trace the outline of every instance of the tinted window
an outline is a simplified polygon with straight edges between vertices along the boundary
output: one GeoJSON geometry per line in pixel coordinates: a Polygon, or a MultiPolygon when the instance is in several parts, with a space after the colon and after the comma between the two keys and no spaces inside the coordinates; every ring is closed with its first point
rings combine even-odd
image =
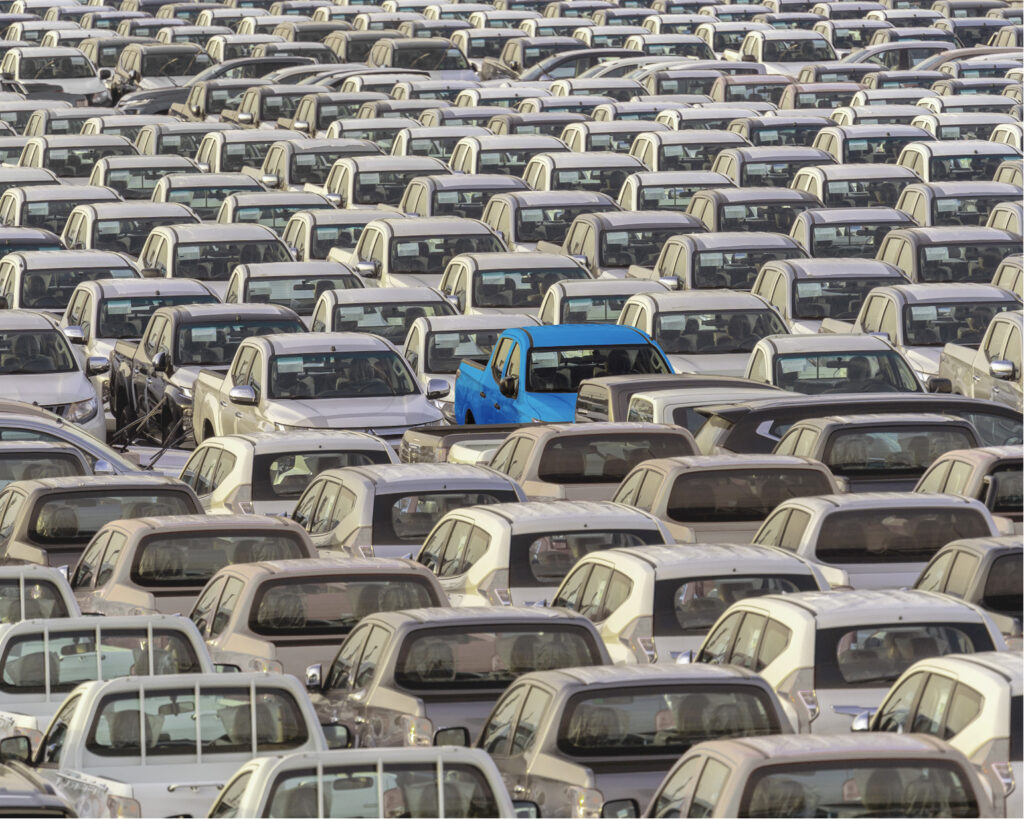
{"type": "Polygon", "coordinates": [[[585,555],[599,550],[663,542],[658,530],[603,530],[595,528],[574,532],[564,530],[549,534],[536,533],[512,536],[510,547],[510,585],[515,586],[530,587],[557,586],[574,564],[585,555]]]}
{"type": "Polygon", "coordinates": [[[407,542],[421,544],[442,516],[450,511],[467,506],[519,501],[514,490],[492,490],[487,492],[479,491],[423,492],[412,494],[393,494],[377,496],[374,501],[372,542],[380,544],[407,542]]]}
{"type": "Polygon", "coordinates": [[[79,492],[46,496],[37,504],[29,526],[29,536],[33,541],[43,544],[83,544],[88,542],[102,526],[113,520],[154,516],[190,514],[197,511],[189,496],[179,491],[155,492],[144,490],[116,493],[109,489],[105,491],[79,492]]]}
{"type": "Polygon", "coordinates": [[[591,436],[579,435],[556,438],[545,447],[538,466],[538,476],[540,480],[556,483],[608,483],[621,481],[630,470],[645,460],[695,454],[693,447],[683,435],[664,433],[646,433],[591,436]]]}
{"type": "Polygon", "coordinates": [[[1024,597],[1022,593],[1024,570],[1022,570],[1022,554],[1018,552],[998,557],[991,565],[981,601],[982,606],[995,612],[1011,617],[1019,618],[1024,607],[1024,597]]]}
{"type": "Polygon", "coordinates": [[[297,499],[316,475],[326,470],[346,467],[390,462],[384,450],[368,450],[330,451],[319,450],[301,453],[283,453],[254,456],[253,463],[252,493],[254,501],[270,501],[282,499],[297,499]]]}
{"type": "Polygon", "coordinates": [[[57,587],[49,581],[29,577],[25,578],[23,587],[20,579],[16,577],[0,578],[0,623],[12,623],[23,619],[67,617],[69,613],[63,597],[57,587]],[[24,618],[22,616],[22,605],[24,605],[24,618]]]}
{"type": "Polygon", "coordinates": [[[682,522],[726,522],[763,520],[778,504],[789,498],[831,493],[832,488],[826,475],[819,470],[759,468],[755,470],[715,470],[705,472],[698,470],[680,475],[674,483],[668,500],[667,514],[670,519],[682,522]]]}

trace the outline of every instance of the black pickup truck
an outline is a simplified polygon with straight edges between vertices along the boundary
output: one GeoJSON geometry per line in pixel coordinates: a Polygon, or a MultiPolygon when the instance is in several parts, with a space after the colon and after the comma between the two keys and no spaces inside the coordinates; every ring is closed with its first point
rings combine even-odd
{"type": "Polygon", "coordinates": [[[110,408],[118,426],[115,435],[125,443],[139,441],[161,445],[180,445],[191,440],[192,388],[200,370],[206,368],[226,372],[238,347],[247,336],[259,334],[306,332],[300,317],[289,308],[268,304],[229,305],[208,304],[161,307],[154,312],[139,342],[118,340],[111,353],[110,408]]]}

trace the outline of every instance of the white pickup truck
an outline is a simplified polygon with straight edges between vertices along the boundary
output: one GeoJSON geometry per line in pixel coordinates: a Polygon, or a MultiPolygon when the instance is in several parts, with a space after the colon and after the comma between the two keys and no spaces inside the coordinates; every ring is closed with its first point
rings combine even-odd
{"type": "Polygon", "coordinates": [[[194,428],[198,442],[217,435],[303,429],[349,429],[373,433],[396,445],[407,428],[441,421],[441,412],[430,401],[444,397],[449,392],[448,383],[438,381],[423,391],[410,368],[391,344],[373,335],[349,333],[312,333],[250,337],[239,346],[228,373],[202,369],[196,379],[194,398],[194,428]]]}
{"type": "Polygon", "coordinates": [[[1024,409],[1021,354],[1024,331],[1024,310],[999,313],[992,319],[978,349],[951,343],[946,344],[940,357],[939,374],[951,380],[953,392],[970,397],[988,399],[1014,407],[1019,411],[1024,409]]]}
{"type": "Polygon", "coordinates": [[[30,753],[28,736],[13,736],[0,740],[0,756],[32,764],[72,805],[80,817],[161,816],[172,810],[179,815],[204,816],[224,783],[242,764],[259,755],[327,750],[328,744],[307,696],[293,676],[257,672],[225,674],[205,673],[131,677],[85,682],[71,692],[51,722],[35,755],[30,753]]]}

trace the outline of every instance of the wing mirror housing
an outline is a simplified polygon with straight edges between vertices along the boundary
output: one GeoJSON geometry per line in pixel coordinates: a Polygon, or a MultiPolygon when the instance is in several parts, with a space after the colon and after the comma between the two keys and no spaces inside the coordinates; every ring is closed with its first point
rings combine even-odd
{"type": "Polygon", "coordinates": [[[426,393],[426,397],[431,400],[443,398],[447,396],[451,390],[450,386],[446,380],[442,379],[429,379],[427,384],[426,393]]]}
{"type": "Polygon", "coordinates": [[[92,377],[107,373],[110,369],[110,363],[109,359],[102,356],[91,356],[87,359],[85,371],[87,376],[92,377]]]}
{"type": "Polygon", "coordinates": [[[468,729],[461,727],[441,728],[435,732],[433,738],[433,746],[445,746],[470,747],[470,738],[468,729]]]}
{"type": "Polygon", "coordinates": [[[305,684],[307,689],[311,691],[319,691],[322,687],[322,664],[317,663],[311,665],[306,668],[305,684]]]}
{"type": "Polygon", "coordinates": [[[98,476],[103,475],[112,475],[116,474],[114,469],[111,463],[104,459],[98,459],[93,466],[93,474],[98,476]]]}
{"type": "Polygon", "coordinates": [[[258,400],[256,392],[252,386],[246,385],[240,385],[230,388],[228,398],[231,403],[241,406],[253,406],[257,404],[258,400]]]}
{"type": "Polygon", "coordinates": [[[1010,361],[1002,359],[994,359],[989,364],[989,372],[991,376],[999,380],[1012,380],[1016,373],[1016,366],[1010,361]]]}
{"type": "Polygon", "coordinates": [[[10,306],[8,298],[5,296],[0,296],[0,309],[9,309],[10,306]]]}
{"type": "Polygon", "coordinates": [[[237,122],[244,124],[252,124],[254,120],[253,114],[249,112],[242,112],[237,115],[237,122]]]}
{"type": "Polygon", "coordinates": [[[144,268],[140,271],[143,278],[159,278],[163,276],[163,272],[158,269],[154,268],[144,268]]]}
{"type": "Polygon", "coordinates": [[[260,178],[261,183],[267,187],[273,188],[279,186],[280,179],[277,174],[263,174],[260,178]]]}
{"type": "Polygon", "coordinates": [[[241,673],[241,669],[238,665],[225,663],[217,663],[214,667],[216,673],[241,673]]]}
{"type": "Polygon", "coordinates": [[[927,379],[926,386],[928,393],[941,393],[948,394],[952,393],[952,383],[949,378],[938,376],[931,376],[927,379]]]}
{"type": "Polygon", "coordinates": [[[158,351],[154,356],[152,361],[154,369],[158,372],[166,373],[170,372],[171,366],[168,354],[164,351],[158,351]]]}
{"type": "Polygon", "coordinates": [[[352,747],[352,743],[353,737],[348,727],[343,724],[324,724],[321,726],[326,739],[329,749],[344,749],[352,747]]]}
{"type": "Polygon", "coordinates": [[[871,730],[871,722],[875,712],[870,710],[865,710],[855,715],[851,723],[851,732],[867,732],[871,730]]]}
{"type": "Polygon", "coordinates": [[[15,761],[25,764],[31,764],[31,743],[29,737],[21,735],[3,738],[0,742],[0,762],[15,761]]]}
{"type": "Polygon", "coordinates": [[[604,803],[601,810],[601,818],[610,817],[616,819],[625,819],[640,816],[639,803],[635,799],[629,798],[624,799],[611,800],[604,803]]]}
{"type": "Polygon", "coordinates": [[[680,280],[678,276],[667,276],[658,278],[658,282],[663,286],[671,290],[679,289],[680,285],[680,280]]]}
{"type": "Polygon", "coordinates": [[[81,326],[75,325],[64,327],[63,331],[66,337],[71,344],[80,345],[84,345],[86,342],[86,335],[84,330],[81,326]]]}
{"type": "Polygon", "coordinates": [[[499,380],[499,389],[501,394],[509,398],[513,398],[516,396],[518,389],[518,378],[515,376],[505,376],[499,380]]]}
{"type": "Polygon", "coordinates": [[[693,649],[684,651],[677,655],[675,659],[675,664],[689,664],[694,662],[696,657],[696,653],[693,649]]]}
{"type": "Polygon", "coordinates": [[[377,277],[378,273],[377,264],[372,261],[360,261],[355,264],[357,274],[366,277],[377,277]]]}
{"type": "Polygon", "coordinates": [[[302,120],[294,120],[292,123],[292,129],[300,131],[304,131],[308,130],[310,126],[309,122],[302,120]]]}

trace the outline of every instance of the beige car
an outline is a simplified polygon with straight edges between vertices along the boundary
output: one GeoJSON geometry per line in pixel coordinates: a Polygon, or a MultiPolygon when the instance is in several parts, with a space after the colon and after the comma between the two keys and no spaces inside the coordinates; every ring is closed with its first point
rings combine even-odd
{"type": "Polygon", "coordinates": [[[590,552],[620,547],[672,543],[672,538],[664,524],[648,513],[609,502],[552,501],[465,506],[448,513],[429,533],[416,559],[438,575],[442,586],[455,606],[520,605],[543,605],[550,599],[563,579],[576,562],[590,552]]]}
{"type": "Polygon", "coordinates": [[[259,515],[184,515],[113,521],[102,528],[93,539],[70,574],[71,587],[85,613],[109,615],[158,613],[185,615],[191,609],[197,595],[216,572],[227,565],[267,560],[316,557],[316,552],[304,530],[285,518],[259,515]]]}
{"type": "Polygon", "coordinates": [[[75,564],[85,547],[100,528],[111,520],[162,515],[202,513],[202,508],[192,489],[176,479],[145,474],[119,476],[50,478],[15,482],[7,486],[0,495],[0,563],[27,563],[63,567],[75,564]]]}
{"type": "Polygon", "coordinates": [[[494,454],[489,466],[517,481],[531,500],[612,500],[621,481],[630,470],[646,460],[698,454],[691,433],[671,425],[604,422],[585,424],[528,425],[512,433],[494,454]]]}
{"type": "Polygon", "coordinates": [[[361,619],[376,612],[447,605],[445,594],[432,574],[412,561],[397,559],[323,559],[275,560],[225,566],[204,586],[189,616],[200,630],[216,663],[246,671],[280,671],[301,676],[310,665],[329,663],[340,644],[361,619]]]}
{"type": "Polygon", "coordinates": [[[26,619],[72,617],[81,613],[67,580],[63,573],[53,568],[29,564],[10,566],[0,566],[0,624],[11,623],[26,619]]]}
{"type": "Polygon", "coordinates": [[[612,500],[649,512],[661,520],[677,541],[740,543],[750,542],[760,525],[778,504],[790,498],[835,493],[841,490],[833,475],[821,462],[806,458],[770,455],[700,455],[696,456],[654,459],[642,463],[626,476],[612,500]]]}

